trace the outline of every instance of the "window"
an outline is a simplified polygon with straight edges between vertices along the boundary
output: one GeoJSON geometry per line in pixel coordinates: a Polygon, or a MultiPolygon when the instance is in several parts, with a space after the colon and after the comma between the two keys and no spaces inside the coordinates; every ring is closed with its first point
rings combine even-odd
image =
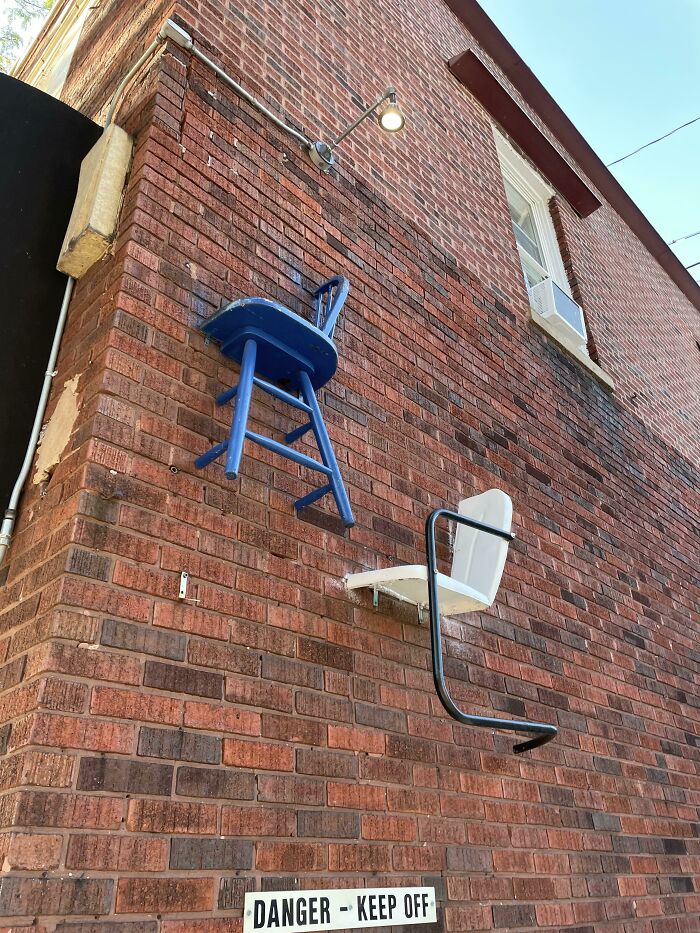
{"type": "Polygon", "coordinates": [[[513,229],[528,292],[541,281],[550,278],[571,298],[571,291],[565,272],[553,224],[549,212],[549,202],[554,192],[534,169],[522,158],[499,132],[494,127],[494,133],[513,229]]]}
{"type": "Polygon", "coordinates": [[[549,208],[554,191],[541,176],[513,147],[494,126],[494,134],[514,236],[530,301],[531,317],[536,324],[593,373],[609,388],[613,389],[613,382],[589,355],[587,345],[587,329],[582,309],[572,298],[549,208]]]}

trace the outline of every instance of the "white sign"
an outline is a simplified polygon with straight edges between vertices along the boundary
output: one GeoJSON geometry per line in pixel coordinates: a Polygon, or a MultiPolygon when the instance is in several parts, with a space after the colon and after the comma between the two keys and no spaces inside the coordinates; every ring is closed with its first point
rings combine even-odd
{"type": "Polygon", "coordinates": [[[367,888],[347,890],[320,890],[273,892],[249,892],[245,894],[243,933],[256,933],[260,931],[283,931],[287,933],[313,933],[317,931],[338,930],[437,922],[435,889],[431,887],[398,887],[394,888],[367,888]]]}

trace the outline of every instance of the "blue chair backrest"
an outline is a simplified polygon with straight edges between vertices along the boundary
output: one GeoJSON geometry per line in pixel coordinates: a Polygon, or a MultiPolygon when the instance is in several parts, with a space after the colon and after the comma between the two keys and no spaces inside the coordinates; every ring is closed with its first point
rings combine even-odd
{"type": "Polygon", "coordinates": [[[332,338],[338,317],[346,299],[349,289],[349,281],[342,276],[335,276],[322,283],[313,294],[316,317],[315,324],[327,337],[332,338]]]}

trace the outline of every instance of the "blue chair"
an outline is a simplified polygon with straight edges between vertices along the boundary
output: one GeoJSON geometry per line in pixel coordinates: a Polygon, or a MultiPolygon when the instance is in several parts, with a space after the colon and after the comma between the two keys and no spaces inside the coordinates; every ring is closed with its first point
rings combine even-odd
{"type": "Polygon", "coordinates": [[[231,303],[202,325],[203,332],[220,343],[223,355],[240,363],[239,384],[217,396],[217,404],[222,405],[235,398],[230,437],[195,460],[196,468],[203,468],[226,452],[225,474],[230,480],[237,477],[246,439],[322,474],[327,482],[294,503],[297,510],[311,504],[332,491],[343,523],[349,527],[355,525],[351,507],[315,393],[331,379],[337,369],[338,353],[331,337],[349,290],[349,283],[344,277],[335,276],[318,287],[314,294],[315,320],[313,324],[276,302],[262,298],[245,298],[231,303]],[[285,444],[247,429],[253,385],[305,413],[309,420],[285,436],[285,444]],[[321,457],[320,462],[288,446],[304,436],[309,430],[313,431],[321,457]]]}

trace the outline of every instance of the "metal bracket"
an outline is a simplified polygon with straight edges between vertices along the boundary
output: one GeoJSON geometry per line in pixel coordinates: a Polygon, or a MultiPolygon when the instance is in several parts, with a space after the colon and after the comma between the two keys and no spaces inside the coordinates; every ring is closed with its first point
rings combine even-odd
{"type": "Polygon", "coordinates": [[[189,573],[186,571],[182,571],[180,577],[179,591],[178,595],[178,599],[185,600],[187,596],[188,585],[189,577],[189,573]]]}
{"type": "Polygon", "coordinates": [[[379,598],[379,593],[378,588],[376,585],[373,589],[373,596],[372,601],[374,609],[378,608],[379,598]]]}
{"type": "Polygon", "coordinates": [[[437,509],[430,514],[426,522],[426,543],[431,644],[434,683],[442,705],[452,718],[464,725],[507,730],[524,733],[537,733],[536,738],[514,745],[513,752],[520,753],[538,747],[552,740],[559,733],[555,726],[538,722],[509,720],[468,714],[459,709],[453,700],[446,685],[443,662],[441,635],[441,624],[437,578],[438,573],[435,540],[435,525],[437,520],[442,517],[511,542],[515,537],[512,533],[485,524],[458,513],[443,509],[437,509]]]}

